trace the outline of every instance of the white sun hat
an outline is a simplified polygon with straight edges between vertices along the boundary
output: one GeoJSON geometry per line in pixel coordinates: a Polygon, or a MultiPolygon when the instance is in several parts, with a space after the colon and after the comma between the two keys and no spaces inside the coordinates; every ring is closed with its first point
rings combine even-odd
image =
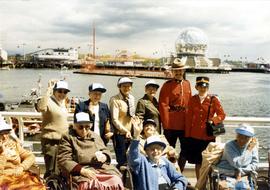
{"type": "Polygon", "coordinates": [[[152,79],[150,80],[145,83],[145,87],[150,86],[155,86],[158,90],[159,86],[159,84],[154,80],[152,79]]]}
{"type": "Polygon", "coordinates": [[[84,112],[80,112],[75,115],[75,119],[74,123],[91,123],[89,114],[84,112]]]}
{"type": "Polygon", "coordinates": [[[240,124],[238,128],[235,130],[236,132],[237,133],[245,136],[252,137],[255,135],[253,127],[252,127],[247,124],[243,124],[245,123],[241,124],[240,124]]]}
{"type": "Polygon", "coordinates": [[[130,78],[126,77],[122,77],[118,79],[117,85],[119,88],[121,84],[127,83],[131,83],[132,86],[133,82],[130,78]]]}
{"type": "Polygon", "coordinates": [[[55,84],[53,89],[55,90],[62,89],[67,90],[69,93],[70,91],[68,87],[68,83],[65,81],[61,80],[59,81],[55,84]]]}
{"type": "Polygon", "coordinates": [[[8,131],[12,130],[12,126],[6,123],[6,121],[2,118],[0,118],[0,132],[7,131],[8,131]]]}
{"type": "Polygon", "coordinates": [[[89,92],[96,91],[100,91],[98,92],[105,93],[106,91],[106,90],[102,84],[98,83],[92,83],[89,87],[89,92]]]}
{"type": "Polygon", "coordinates": [[[160,137],[156,135],[152,135],[154,136],[151,136],[147,138],[145,143],[144,146],[144,150],[151,145],[156,144],[157,144],[161,146],[165,149],[166,145],[165,143],[161,141],[160,137]]]}

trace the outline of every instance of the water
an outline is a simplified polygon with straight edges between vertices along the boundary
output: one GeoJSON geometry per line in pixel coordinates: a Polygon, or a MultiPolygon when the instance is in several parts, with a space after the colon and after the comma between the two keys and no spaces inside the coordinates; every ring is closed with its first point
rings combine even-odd
{"type": "MultiPolygon", "coordinates": [[[[202,75],[210,77],[210,93],[218,94],[227,116],[241,116],[270,117],[270,103],[269,99],[270,95],[270,74],[256,73],[232,73],[228,74],[204,74],[202,75]]],[[[69,83],[69,87],[71,90],[69,97],[76,96],[86,100],[88,97],[88,87],[90,83],[98,82],[103,84],[107,90],[103,97],[103,102],[108,103],[110,97],[118,93],[117,83],[118,77],[110,76],[93,75],[73,74],[73,70],[65,71],[45,69],[13,69],[9,71],[3,70],[0,71],[0,91],[4,96],[6,101],[13,102],[19,102],[23,96],[29,93],[31,88],[37,88],[37,80],[41,74],[42,92],[44,93],[46,89],[48,80],[53,79],[61,79],[65,77],[69,83]]],[[[136,100],[144,95],[144,84],[150,79],[135,78],[132,93],[135,96],[136,100]]],[[[257,132],[262,147],[266,148],[269,144],[270,134],[267,129],[259,129],[257,132]]],[[[203,74],[193,74],[187,73],[187,79],[191,82],[193,94],[197,92],[194,87],[196,77],[203,74]]],[[[233,138],[234,133],[229,129],[225,138],[223,139],[229,139],[233,138]]],[[[166,81],[164,80],[155,80],[161,85],[166,81]]],[[[262,155],[264,155],[265,151],[263,151],[262,155]]]]}

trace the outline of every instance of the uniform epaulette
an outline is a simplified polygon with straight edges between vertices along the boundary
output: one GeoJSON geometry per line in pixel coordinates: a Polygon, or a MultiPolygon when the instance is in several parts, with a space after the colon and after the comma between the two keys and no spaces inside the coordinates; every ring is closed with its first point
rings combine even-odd
{"type": "Polygon", "coordinates": [[[216,94],[209,94],[210,97],[216,97],[220,102],[219,96],[216,94]]]}
{"type": "Polygon", "coordinates": [[[168,83],[174,81],[174,79],[169,79],[171,80],[168,80],[164,83],[168,83]]]}

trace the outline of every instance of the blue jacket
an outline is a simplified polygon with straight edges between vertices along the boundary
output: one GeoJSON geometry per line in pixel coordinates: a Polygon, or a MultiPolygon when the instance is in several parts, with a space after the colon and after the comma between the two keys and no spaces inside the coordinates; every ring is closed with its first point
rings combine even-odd
{"type": "MultiPolygon", "coordinates": [[[[100,136],[106,145],[108,141],[105,137],[105,129],[106,123],[109,119],[110,121],[110,112],[107,104],[100,102],[99,103],[99,113],[100,131],[100,136]]],[[[86,100],[88,101],[81,102],[78,104],[76,106],[74,114],[74,121],[76,120],[75,115],[79,112],[84,112],[89,113],[89,116],[92,121],[95,121],[95,117],[94,113],[93,115],[90,114],[89,109],[90,100],[86,100]]],[[[93,128],[90,130],[94,130],[94,126],[93,128]]],[[[112,131],[112,126],[111,129],[112,131]]]]}
{"type": "Polygon", "coordinates": [[[217,165],[220,171],[220,173],[229,176],[234,176],[236,170],[240,171],[242,175],[245,175],[251,172],[255,173],[258,166],[259,159],[258,156],[258,150],[255,146],[252,151],[248,151],[247,149],[247,145],[243,148],[241,149],[237,144],[235,140],[233,140],[226,143],[222,157],[220,161],[217,165]]]}
{"type": "MultiPolygon", "coordinates": [[[[154,168],[152,166],[151,162],[143,155],[139,153],[139,141],[137,140],[132,140],[128,156],[128,163],[132,170],[134,176],[133,177],[135,190],[158,190],[158,174],[154,168]]],[[[174,167],[167,159],[162,157],[162,161],[164,161],[164,165],[160,165],[161,172],[163,176],[169,185],[170,184],[174,183],[176,188],[180,190],[185,190],[187,186],[187,181],[185,177],[179,173],[178,173],[174,167]]]]}

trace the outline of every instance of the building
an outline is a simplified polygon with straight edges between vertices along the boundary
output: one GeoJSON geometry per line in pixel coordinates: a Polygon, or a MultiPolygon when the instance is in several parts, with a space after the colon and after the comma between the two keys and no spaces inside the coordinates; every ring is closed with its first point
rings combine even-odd
{"type": "Polygon", "coordinates": [[[67,49],[61,48],[54,49],[52,48],[49,48],[41,50],[31,53],[31,55],[35,61],[54,61],[59,62],[61,61],[66,62],[70,62],[70,63],[79,61],[78,60],[78,50],[74,48],[67,49]]]}
{"type": "Polygon", "coordinates": [[[208,59],[205,55],[207,48],[208,41],[207,37],[201,29],[195,28],[191,27],[193,28],[187,28],[183,30],[182,31],[178,37],[175,43],[176,53],[177,57],[182,59],[186,64],[187,65],[192,68],[211,68],[214,66],[218,66],[217,64],[217,60],[214,61],[216,65],[213,65],[213,60],[208,59]]]}

